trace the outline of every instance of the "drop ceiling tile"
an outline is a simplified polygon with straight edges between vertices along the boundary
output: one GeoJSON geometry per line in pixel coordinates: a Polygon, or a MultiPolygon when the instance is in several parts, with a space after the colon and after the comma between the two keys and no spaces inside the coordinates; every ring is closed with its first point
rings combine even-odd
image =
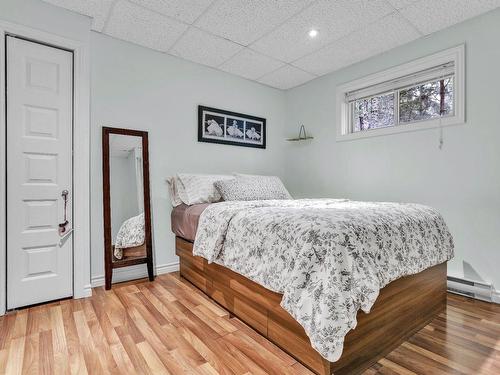
{"type": "Polygon", "coordinates": [[[191,27],[174,46],[168,53],[202,64],[214,67],[218,66],[230,58],[243,48],[243,47],[230,41],[210,34],[202,30],[192,27],[191,27]]]}
{"type": "Polygon", "coordinates": [[[290,65],[285,65],[285,66],[260,78],[258,81],[264,84],[277,88],[285,90],[302,84],[315,78],[315,76],[290,65]]]}
{"type": "Polygon", "coordinates": [[[433,0],[420,0],[400,10],[400,12],[424,34],[428,34],[460,22],[496,8],[500,6],[500,0],[441,0],[437,1],[433,0]]]}
{"type": "Polygon", "coordinates": [[[317,50],[326,45],[347,35],[355,30],[379,19],[394,11],[393,7],[385,0],[339,0],[335,1],[327,0],[320,0],[286,22],[275,30],[254,43],[251,48],[285,62],[290,62],[317,50]],[[308,32],[312,29],[318,30],[318,35],[314,38],[310,38],[308,32]]]}
{"type": "Polygon", "coordinates": [[[115,0],[89,0],[85,1],[79,0],[42,0],[48,3],[85,15],[93,18],[92,23],[92,29],[96,31],[102,31],[109,13],[109,11],[114,1],[115,0]]]}
{"type": "Polygon", "coordinates": [[[264,35],[293,15],[313,2],[313,0],[218,0],[209,9],[195,24],[199,27],[219,36],[226,38],[243,45],[247,45],[264,35]]]}
{"type": "Polygon", "coordinates": [[[254,80],[259,78],[266,74],[271,72],[286,64],[282,62],[278,61],[246,48],[220,66],[218,69],[250,79],[254,80]]]}
{"type": "Polygon", "coordinates": [[[186,30],[188,26],[178,21],[151,11],[124,0],[119,0],[114,6],[104,31],[108,35],[160,51],[167,51],[186,30]]]}
{"type": "Polygon", "coordinates": [[[418,38],[421,35],[398,13],[396,12],[384,18],[379,22],[369,25],[339,40],[316,52],[304,57],[293,63],[297,67],[317,75],[322,75],[339,69],[363,60],[418,38]]]}
{"type": "Polygon", "coordinates": [[[191,24],[203,13],[212,2],[214,0],[129,0],[135,3],[143,6],[149,9],[163,14],[177,19],[184,22],[191,24]]]}

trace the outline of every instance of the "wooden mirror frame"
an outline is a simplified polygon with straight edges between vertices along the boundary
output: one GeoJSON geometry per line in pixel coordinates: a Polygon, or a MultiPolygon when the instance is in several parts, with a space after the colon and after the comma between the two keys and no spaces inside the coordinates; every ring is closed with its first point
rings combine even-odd
{"type": "Polygon", "coordinates": [[[148,132],[136,130],[119,128],[106,127],[102,127],[102,141],[103,183],[103,205],[104,227],[105,289],[107,290],[111,289],[113,270],[119,268],[140,264],[146,264],[150,281],[154,281],[154,274],[152,248],[151,221],[150,194],[149,167],[148,136],[148,132]],[[113,261],[111,226],[110,162],[110,153],[109,142],[111,134],[134,136],[142,138],[143,177],[144,205],[146,257],[135,258],[113,261]]]}

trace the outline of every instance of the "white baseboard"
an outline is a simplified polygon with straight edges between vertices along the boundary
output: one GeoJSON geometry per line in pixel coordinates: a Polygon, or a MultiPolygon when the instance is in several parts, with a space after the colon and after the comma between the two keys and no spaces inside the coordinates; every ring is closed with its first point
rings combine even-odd
{"type": "MultiPolygon", "coordinates": [[[[133,266],[115,269],[113,272],[113,283],[127,281],[147,277],[147,272],[146,265],[142,264],[133,266]]],[[[156,275],[159,275],[179,271],[179,262],[174,262],[169,264],[157,265],[155,269],[156,271],[156,275]]],[[[92,287],[96,287],[103,286],[105,283],[104,275],[100,275],[92,277],[91,282],[92,287]]]]}
{"type": "Polygon", "coordinates": [[[498,290],[494,290],[492,294],[492,302],[499,304],[500,304],[500,291],[498,290]]]}
{"type": "Polygon", "coordinates": [[[81,293],[75,294],[74,295],[74,299],[84,298],[91,297],[92,295],[92,285],[90,284],[86,284],[88,285],[85,285],[83,290],[81,293]]]}

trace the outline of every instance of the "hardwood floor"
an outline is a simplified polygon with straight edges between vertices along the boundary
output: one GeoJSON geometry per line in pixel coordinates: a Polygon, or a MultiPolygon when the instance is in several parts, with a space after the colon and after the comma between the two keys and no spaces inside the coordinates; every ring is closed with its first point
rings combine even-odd
{"type": "MultiPolygon", "coordinates": [[[[67,300],[20,310],[0,318],[0,374],[232,374],[312,374],[302,365],[235,318],[230,318],[226,312],[177,274],[158,276],[154,283],[144,280],[115,285],[110,292],[97,287],[92,298],[80,300],[67,300]]],[[[381,374],[500,374],[500,305],[490,304],[449,294],[446,312],[441,314],[431,323],[367,371],[366,375],[381,374]]]]}

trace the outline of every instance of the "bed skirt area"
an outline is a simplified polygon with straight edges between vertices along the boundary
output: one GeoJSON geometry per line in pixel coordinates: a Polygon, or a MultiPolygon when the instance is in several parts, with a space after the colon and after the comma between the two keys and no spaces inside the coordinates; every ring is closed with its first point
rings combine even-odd
{"type": "Polygon", "coordinates": [[[280,305],[282,295],[271,291],[239,274],[215,263],[210,264],[203,258],[192,255],[193,243],[176,236],[176,253],[180,258],[180,274],[227,310],[319,375],[336,374],[357,374],[362,372],[398,346],[403,341],[428,323],[446,307],[446,263],[437,265],[417,274],[399,279],[391,283],[381,290],[380,294],[370,313],[358,312],[358,324],[355,330],[350,331],[346,337],[342,356],[336,363],[329,362],[313,349],[304,330],[280,305]]]}

